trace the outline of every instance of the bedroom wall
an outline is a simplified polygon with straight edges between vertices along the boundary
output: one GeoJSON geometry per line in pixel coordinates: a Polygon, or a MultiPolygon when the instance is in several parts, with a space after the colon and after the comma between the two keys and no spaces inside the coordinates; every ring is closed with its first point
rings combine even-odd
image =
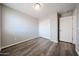
{"type": "Polygon", "coordinates": [[[1,49],[1,9],[2,9],[0,4],[0,51],[1,49]]]}
{"type": "Polygon", "coordinates": [[[51,39],[51,38],[50,34],[51,36],[50,31],[50,19],[46,18],[44,19],[40,19],[39,22],[39,36],[42,37],[49,39],[51,39]]]}
{"type": "Polygon", "coordinates": [[[77,13],[76,18],[77,16],[77,23],[76,21],[77,27],[76,31],[77,29],[76,37],[76,49],[79,55],[79,4],[77,4],[76,10],[77,8],[77,13]]]}
{"type": "Polygon", "coordinates": [[[58,22],[57,13],[58,12],[54,13],[50,16],[50,29],[51,37],[51,41],[56,42],[57,44],[58,40],[58,22]]]}
{"type": "Polygon", "coordinates": [[[58,28],[57,21],[58,23],[57,18],[57,13],[53,13],[53,14],[45,18],[41,19],[39,19],[39,36],[42,37],[46,38],[52,41],[57,43],[58,41],[58,29],[57,31],[58,28]]]}
{"type": "Polygon", "coordinates": [[[12,9],[5,6],[3,6],[2,9],[2,48],[4,48],[8,46],[12,45],[25,41],[38,37],[38,20],[37,19],[30,16],[22,13],[18,11],[12,9]]]}
{"type": "Polygon", "coordinates": [[[77,36],[77,9],[76,7],[73,11],[73,16],[72,14],[73,18],[73,43],[77,45],[76,34],[77,36]]]}
{"type": "Polygon", "coordinates": [[[74,30],[73,39],[73,43],[75,44],[76,50],[79,56],[79,4],[77,4],[73,12],[73,16],[74,28],[76,28],[72,30],[74,30]]]}

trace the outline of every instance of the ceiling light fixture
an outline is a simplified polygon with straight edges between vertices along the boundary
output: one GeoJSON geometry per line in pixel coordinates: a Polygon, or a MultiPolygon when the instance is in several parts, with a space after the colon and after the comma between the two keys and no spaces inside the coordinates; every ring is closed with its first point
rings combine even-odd
{"type": "Polygon", "coordinates": [[[37,9],[35,10],[40,9],[41,6],[40,3],[35,3],[33,7],[35,8],[33,9],[37,9]]]}

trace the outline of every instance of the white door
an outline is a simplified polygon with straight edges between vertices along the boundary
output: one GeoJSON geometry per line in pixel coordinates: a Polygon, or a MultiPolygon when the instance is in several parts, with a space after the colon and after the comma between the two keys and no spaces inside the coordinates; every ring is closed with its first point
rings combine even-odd
{"type": "Polygon", "coordinates": [[[72,30],[72,16],[70,16],[66,17],[60,18],[60,41],[63,41],[72,43],[72,33],[73,35],[72,30]]]}

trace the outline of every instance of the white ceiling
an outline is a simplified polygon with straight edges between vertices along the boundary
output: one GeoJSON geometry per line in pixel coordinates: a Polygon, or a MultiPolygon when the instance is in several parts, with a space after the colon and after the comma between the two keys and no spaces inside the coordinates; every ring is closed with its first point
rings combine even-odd
{"type": "Polygon", "coordinates": [[[40,19],[44,17],[48,17],[46,16],[53,14],[55,12],[57,12],[61,14],[65,12],[70,11],[74,9],[76,4],[74,3],[41,3],[41,8],[39,10],[35,10],[33,7],[33,3],[4,3],[4,5],[5,5],[12,8],[22,12],[29,15],[37,18],[40,19]]]}

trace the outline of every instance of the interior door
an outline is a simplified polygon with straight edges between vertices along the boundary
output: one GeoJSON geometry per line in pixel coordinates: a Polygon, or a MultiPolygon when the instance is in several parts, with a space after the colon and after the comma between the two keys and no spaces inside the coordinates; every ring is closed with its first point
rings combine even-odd
{"type": "Polygon", "coordinates": [[[72,16],[70,16],[66,17],[60,18],[60,41],[63,41],[72,43],[72,33],[73,35],[72,30],[72,16]]]}

